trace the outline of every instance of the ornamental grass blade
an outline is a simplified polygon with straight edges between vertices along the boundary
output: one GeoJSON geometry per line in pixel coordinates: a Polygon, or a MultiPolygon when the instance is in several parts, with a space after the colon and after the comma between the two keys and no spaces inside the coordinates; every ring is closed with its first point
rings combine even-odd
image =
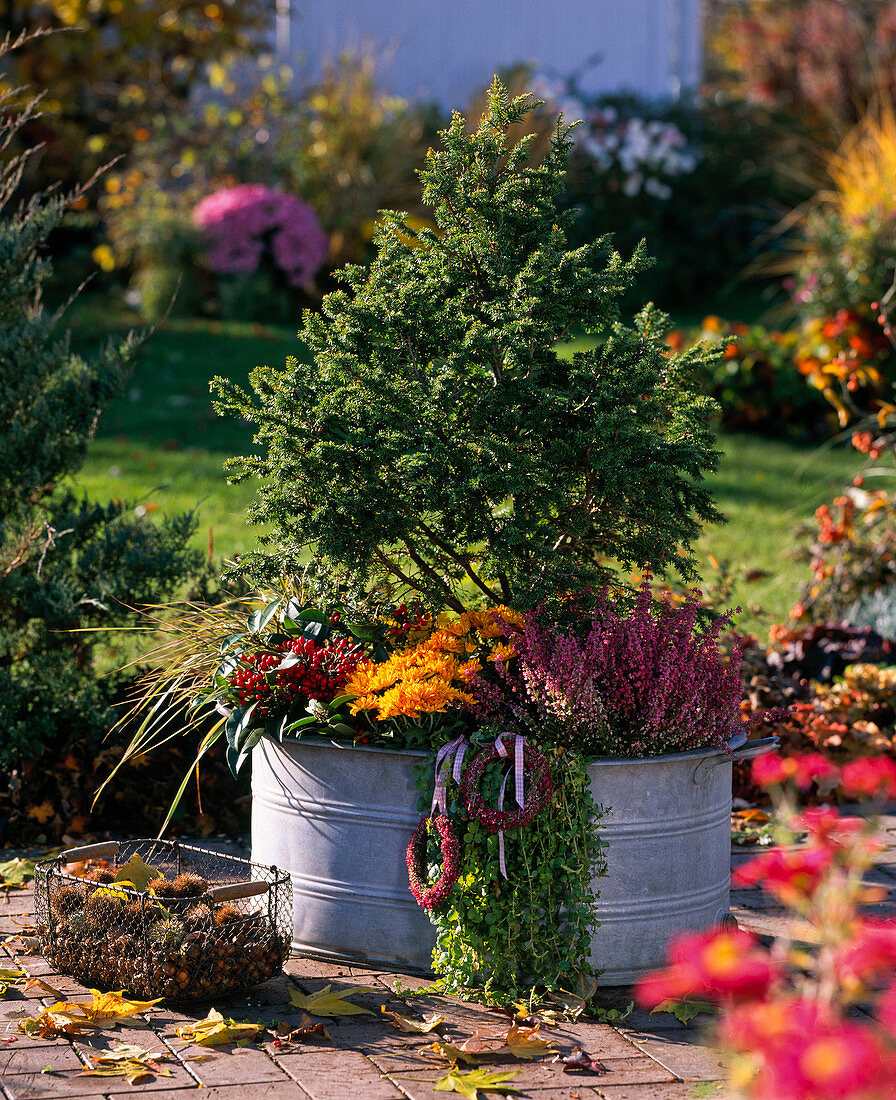
{"type": "Polygon", "coordinates": [[[349,1002],[346,997],[353,993],[363,993],[372,991],[365,988],[334,990],[328,985],[322,989],[307,996],[296,989],[290,990],[290,1003],[295,1007],[316,1016],[328,1016],[367,1014],[376,1015],[371,1010],[349,1002]]]}
{"type": "Polygon", "coordinates": [[[225,1019],[219,1011],[213,1008],[203,1020],[176,1028],[176,1035],[185,1042],[206,1046],[219,1046],[232,1044],[245,1045],[255,1040],[264,1029],[264,1025],[244,1022],[237,1022],[232,1019],[225,1019]]]}
{"type": "Polygon", "coordinates": [[[381,1013],[390,1019],[395,1029],[405,1033],[427,1034],[445,1022],[445,1015],[438,1016],[434,1015],[427,1019],[419,1020],[387,1010],[385,1005],[381,1005],[381,1013]]]}
{"type": "Polygon", "coordinates": [[[168,1057],[163,1052],[150,1052],[134,1044],[118,1043],[113,1051],[88,1056],[93,1064],[77,1075],[105,1077],[124,1076],[130,1085],[134,1085],[145,1079],[155,1076],[173,1077],[171,1069],[158,1063],[158,1059],[168,1057]]]}
{"type": "Polygon", "coordinates": [[[449,1073],[438,1080],[434,1086],[434,1091],[457,1092],[471,1100],[478,1100],[481,1092],[519,1093],[520,1090],[505,1083],[520,1074],[521,1070],[497,1072],[490,1072],[480,1069],[476,1069],[464,1074],[455,1067],[449,1073]]]}

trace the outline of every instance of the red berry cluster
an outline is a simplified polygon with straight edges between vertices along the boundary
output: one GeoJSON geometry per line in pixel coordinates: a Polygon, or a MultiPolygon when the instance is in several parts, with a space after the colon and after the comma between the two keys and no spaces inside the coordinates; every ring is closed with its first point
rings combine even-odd
{"type": "Polygon", "coordinates": [[[228,677],[239,705],[257,702],[257,713],[264,715],[287,713],[312,698],[326,703],[337,695],[348,678],[354,671],[362,657],[362,648],[349,638],[329,639],[322,647],[309,638],[295,638],[281,644],[274,652],[250,654],[243,658],[246,667],[237,670],[228,677]],[[285,668],[277,668],[290,654],[298,659],[285,668]]]}
{"type": "Polygon", "coordinates": [[[236,670],[227,679],[235,693],[239,705],[247,705],[254,702],[258,704],[257,711],[261,716],[271,713],[270,707],[264,705],[271,695],[271,687],[266,674],[283,660],[278,654],[256,653],[242,657],[247,667],[236,670]]]}
{"type": "Polygon", "coordinates": [[[390,611],[389,618],[394,622],[387,632],[387,636],[396,641],[400,641],[413,631],[424,629],[430,625],[431,615],[419,599],[414,599],[409,606],[403,602],[390,611]]]}

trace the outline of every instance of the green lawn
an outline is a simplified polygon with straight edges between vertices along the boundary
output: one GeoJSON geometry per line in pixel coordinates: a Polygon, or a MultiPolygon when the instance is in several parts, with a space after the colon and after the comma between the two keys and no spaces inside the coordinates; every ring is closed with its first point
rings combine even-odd
{"type": "MultiPolygon", "coordinates": [[[[191,321],[169,323],[144,345],[128,391],[110,407],[75,485],[95,499],[124,498],[153,513],[198,509],[197,544],[206,547],[211,540],[216,558],[230,558],[254,545],[255,533],[245,525],[245,511],[252,494],[252,485],[227,486],[221,469],[225,458],[251,448],[251,426],[215,417],[210,405],[208,380],[218,373],[243,383],[255,364],[280,365],[288,354],[300,354],[301,346],[291,331],[258,326],[191,321]]],[[[707,529],[697,549],[705,564],[710,554],[736,571],[768,574],[758,580],[739,582],[733,599],[749,609],[740,624],[759,630],[785,618],[808,571],[787,558],[794,546],[793,531],[821,503],[832,498],[860,465],[859,457],[847,449],[810,449],[745,435],[725,435],[719,440],[724,457],[711,485],[728,524],[707,529]]],[[[83,339],[99,323],[88,315],[88,328],[79,330],[83,339]]],[[[706,563],[703,574],[710,578],[714,570],[706,563]]]]}

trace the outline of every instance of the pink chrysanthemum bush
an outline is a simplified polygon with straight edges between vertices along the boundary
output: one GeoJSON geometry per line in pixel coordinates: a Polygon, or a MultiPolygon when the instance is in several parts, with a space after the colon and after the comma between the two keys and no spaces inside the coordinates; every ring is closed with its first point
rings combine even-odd
{"type": "Polygon", "coordinates": [[[771,756],[754,762],[754,782],[772,788],[779,814],[778,846],[734,872],[734,884],[760,887],[786,906],[789,916],[786,932],[767,947],[750,933],[737,929],[684,935],[670,944],[668,968],[643,978],[637,989],[637,1001],[650,1008],[676,1001],[709,1000],[721,1006],[713,1039],[728,1057],[730,1095],[750,1100],[893,1100],[896,1096],[896,921],[864,916],[862,906],[882,899],[878,889],[862,881],[883,845],[875,838],[875,824],[822,806],[795,814],[789,790],[816,782],[838,783],[847,797],[896,798],[896,772],[871,759],[839,770],[818,755],[797,760],[771,756]]]}
{"type": "Polygon", "coordinates": [[[544,621],[536,612],[524,616],[524,626],[511,635],[517,661],[495,661],[495,674],[472,675],[467,683],[478,702],[473,711],[480,720],[501,726],[509,724],[535,734],[547,724],[556,728],[558,739],[588,754],[636,757],[724,745],[740,727],[740,643],[727,654],[720,648],[720,634],[730,620],[720,617],[704,632],[696,628],[701,601],[693,593],[676,607],[667,593],[655,600],[649,577],[640,588],[634,605],[627,608],[604,592],[597,597],[591,616],[567,628],[544,621]]]}
{"type": "Polygon", "coordinates": [[[312,279],[327,259],[328,239],[313,209],[297,197],[259,184],[246,184],[220,190],[208,196],[195,206],[192,217],[194,224],[203,230],[207,247],[207,262],[215,273],[223,275],[253,274],[266,256],[294,287],[300,287],[312,279]]]}

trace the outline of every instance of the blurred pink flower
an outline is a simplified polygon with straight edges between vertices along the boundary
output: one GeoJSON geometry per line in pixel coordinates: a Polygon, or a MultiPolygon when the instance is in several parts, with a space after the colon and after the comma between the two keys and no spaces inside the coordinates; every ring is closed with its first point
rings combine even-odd
{"type": "Polygon", "coordinates": [[[211,269],[220,274],[247,274],[256,271],[268,246],[274,263],[285,275],[290,285],[300,286],[312,279],[327,258],[328,239],[311,207],[295,196],[273,190],[263,185],[249,184],[225,189],[211,194],[195,206],[192,221],[203,230],[208,248],[207,258],[211,269]]]}
{"type": "Polygon", "coordinates": [[[635,992],[639,1003],[649,1008],[668,1000],[679,1000],[694,996],[726,1001],[764,997],[780,976],[780,967],[765,950],[758,947],[755,935],[739,929],[721,930],[682,935],[673,941],[668,950],[671,965],[667,969],[647,975],[639,982],[635,992]]]}
{"type": "Polygon", "coordinates": [[[841,782],[844,793],[853,797],[864,797],[880,795],[887,797],[896,797],[896,765],[888,758],[879,756],[872,758],[860,758],[844,765],[841,772],[841,782]]]}
{"type": "Polygon", "coordinates": [[[774,895],[788,905],[800,906],[804,900],[811,898],[823,881],[834,859],[832,847],[815,847],[802,850],[789,850],[775,849],[754,859],[734,872],[731,881],[734,886],[750,886],[761,884],[763,890],[774,895]]]}

